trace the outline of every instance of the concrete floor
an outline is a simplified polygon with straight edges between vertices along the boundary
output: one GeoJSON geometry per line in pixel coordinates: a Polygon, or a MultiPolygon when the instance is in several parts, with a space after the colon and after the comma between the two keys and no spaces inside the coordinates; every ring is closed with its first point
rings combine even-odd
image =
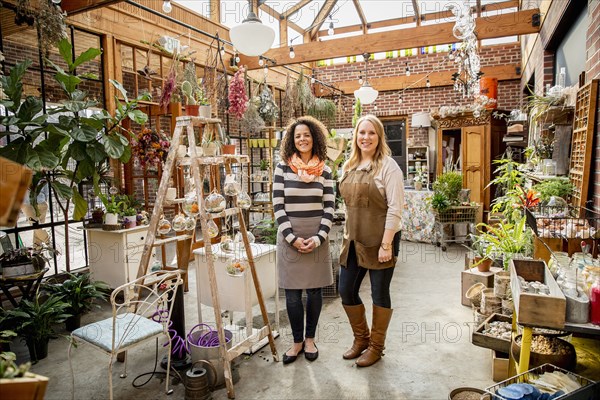
{"type": "MultiPolygon", "coordinates": [[[[452,245],[446,253],[431,245],[403,242],[401,252],[392,283],[392,305],[394,313],[388,333],[385,355],[381,361],[369,368],[357,368],[352,361],[343,360],[341,355],[352,342],[352,334],[339,298],[325,298],[316,340],[321,354],[313,364],[302,358],[289,365],[273,362],[268,346],[252,356],[240,356],[234,362],[234,376],[240,376],[234,386],[237,399],[446,399],[453,388],[464,386],[483,388],[494,384],[491,378],[491,350],[473,346],[469,340],[474,326],[471,310],[460,304],[460,274],[464,266],[464,250],[452,245]]],[[[129,353],[129,376],[125,379],[119,379],[121,364],[116,364],[113,377],[115,399],[183,399],[185,390],[182,384],[173,385],[174,393],[168,397],[164,393],[163,377],[155,377],[139,390],[131,386],[133,379],[140,374],[153,371],[155,361],[155,345],[150,343],[129,353]]],[[[107,358],[89,347],[81,346],[73,351],[73,363],[75,371],[75,399],[108,399],[107,358]]],[[[63,338],[51,340],[49,357],[34,365],[32,371],[50,377],[46,400],[71,398],[72,391],[67,354],[68,342],[63,338]]],[[[275,340],[280,357],[289,347],[292,340],[282,298],[281,305],[281,336],[275,340]]],[[[191,274],[190,290],[185,296],[187,329],[193,326],[197,315],[193,269],[191,274]]],[[[111,315],[105,306],[103,310],[84,316],[83,324],[111,315]]],[[[368,281],[364,281],[362,296],[370,314],[370,296],[368,281]]],[[[214,321],[213,308],[201,306],[205,322],[214,321]]],[[[225,387],[212,392],[213,399],[227,399],[225,387]]],[[[267,306],[272,321],[275,300],[269,299],[267,306]]],[[[244,319],[243,313],[235,313],[234,321],[238,322],[244,319]]],[[[260,310],[255,306],[255,316],[260,310]]],[[[165,353],[160,348],[160,358],[165,353]]],[[[138,383],[146,381],[144,376],[138,383]]]]}

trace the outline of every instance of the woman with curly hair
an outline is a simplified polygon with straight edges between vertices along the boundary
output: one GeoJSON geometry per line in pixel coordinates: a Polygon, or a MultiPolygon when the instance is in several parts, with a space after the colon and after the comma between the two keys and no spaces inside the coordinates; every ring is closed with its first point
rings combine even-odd
{"type": "Polygon", "coordinates": [[[325,165],[327,131],[324,125],[313,117],[303,116],[292,121],[287,127],[281,146],[281,161],[274,170],[273,201],[275,216],[279,225],[277,243],[277,261],[279,273],[279,286],[285,289],[287,310],[293,336],[294,344],[283,356],[283,363],[288,364],[296,360],[299,354],[303,352],[307,360],[314,361],[318,356],[318,350],[314,341],[316,329],[322,306],[322,288],[333,283],[328,235],[331,227],[334,207],[334,199],[332,173],[329,167],[325,165]],[[306,290],[306,331],[304,331],[305,314],[302,299],[302,290],[306,290]]]}

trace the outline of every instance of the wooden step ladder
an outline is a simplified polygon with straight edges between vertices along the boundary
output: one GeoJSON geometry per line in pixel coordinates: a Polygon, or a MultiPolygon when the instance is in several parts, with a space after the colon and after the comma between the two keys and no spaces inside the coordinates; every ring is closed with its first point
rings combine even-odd
{"type": "MultiPolygon", "coordinates": [[[[137,275],[141,277],[148,273],[148,266],[152,249],[156,244],[156,234],[160,217],[172,174],[176,165],[190,165],[200,210],[199,216],[202,234],[204,240],[208,274],[215,319],[220,343],[219,350],[221,360],[224,364],[224,375],[229,399],[235,398],[231,367],[231,361],[248,349],[255,343],[267,337],[274,360],[279,360],[263,297],[260,283],[258,278],[243,216],[242,211],[237,205],[237,198],[234,196],[234,207],[225,210],[218,214],[208,214],[204,205],[203,177],[211,173],[211,167],[216,167],[224,166],[227,173],[231,173],[231,164],[249,164],[249,159],[247,155],[226,155],[210,157],[201,157],[196,154],[196,138],[194,134],[194,127],[200,127],[200,142],[205,131],[209,128],[213,132],[220,127],[221,119],[184,116],[178,118],[171,142],[169,154],[165,163],[155,202],[144,248],[137,275]],[[214,266],[213,255],[208,228],[208,220],[231,215],[238,215],[239,226],[245,248],[248,263],[263,320],[264,325],[252,335],[228,350],[227,347],[214,266]],[[187,134],[190,157],[177,158],[177,150],[184,134],[187,134]]],[[[196,282],[197,292],[198,319],[201,323],[201,311],[200,284],[196,282]]],[[[196,272],[197,280],[200,275],[198,266],[196,272]]]]}

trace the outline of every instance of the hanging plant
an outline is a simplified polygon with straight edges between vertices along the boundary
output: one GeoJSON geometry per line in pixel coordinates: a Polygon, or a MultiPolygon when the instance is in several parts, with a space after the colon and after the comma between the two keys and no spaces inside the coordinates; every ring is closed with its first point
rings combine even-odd
{"type": "Polygon", "coordinates": [[[260,116],[267,124],[272,125],[277,118],[279,110],[273,99],[273,95],[267,84],[265,84],[261,93],[258,100],[258,112],[260,116]]]}
{"type": "Polygon", "coordinates": [[[288,121],[295,117],[298,106],[298,94],[297,85],[295,81],[293,81],[288,72],[285,91],[284,97],[282,101],[282,106],[283,120],[288,121]]]}
{"type": "Polygon", "coordinates": [[[297,93],[297,104],[302,108],[301,113],[305,112],[315,103],[315,98],[312,92],[308,79],[304,75],[302,71],[297,82],[296,81],[297,93]]]}
{"type": "Polygon", "coordinates": [[[36,19],[36,24],[40,34],[40,45],[44,54],[48,54],[51,48],[56,46],[59,41],[67,37],[67,34],[65,21],[66,13],[62,12],[59,5],[52,3],[54,2],[41,1],[38,15],[36,19]]]}
{"type": "Polygon", "coordinates": [[[160,106],[163,111],[166,111],[168,106],[175,91],[177,86],[176,81],[176,72],[175,68],[171,68],[165,80],[163,85],[159,102],[160,106]]]}
{"type": "Polygon", "coordinates": [[[336,119],[337,109],[336,105],[332,100],[321,98],[316,98],[313,106],[308,109],[307,113],[312,116],[324,123],[328,128],[335,123],[336,119]]]}
{"type": "Polygon", "coordinates": [[[155,167],[165,162],[170,148],[170,141],[163,133],[152,129],[145,128],[136,136],[136,142],[132,147],[132,152],[139,160],[142,165],[155,167]]]}
{"type": "Polygon", "coordinates": [[[243,117],[248,107],[248,99],[245,82],[245,69],[242,65],[234,75],[230,83],[228,96],[230,105],[228,111],[232,115],[239,119],[243,117]]]}
{"type": "Polygon", "coordinates": [[[250,134],[254,134],[259,133],[261,129],[265,126],[265,122],[259,114],[257,104],[253,101],[249,101],[247,109],[241,121],[240,125],[242,132],[246,132],[250,134]]]}

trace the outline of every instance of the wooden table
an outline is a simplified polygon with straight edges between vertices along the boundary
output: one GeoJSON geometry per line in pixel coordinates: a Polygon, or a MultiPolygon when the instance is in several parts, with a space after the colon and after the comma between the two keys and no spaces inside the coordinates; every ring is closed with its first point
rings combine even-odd
{"type": "Polygon", "coordinates": [[[31,301],[37,292],[42,279],[44,275],[50,268],[44,268],[44,269],[36,273],[28,275],[11,277],[9,278],[0,278],[0,288],[10,302],[15,308],[19,306],[15,298],[10,291],[13,287],[17,287],[21,293],[21,300],[26,299],[31,301]]]}

